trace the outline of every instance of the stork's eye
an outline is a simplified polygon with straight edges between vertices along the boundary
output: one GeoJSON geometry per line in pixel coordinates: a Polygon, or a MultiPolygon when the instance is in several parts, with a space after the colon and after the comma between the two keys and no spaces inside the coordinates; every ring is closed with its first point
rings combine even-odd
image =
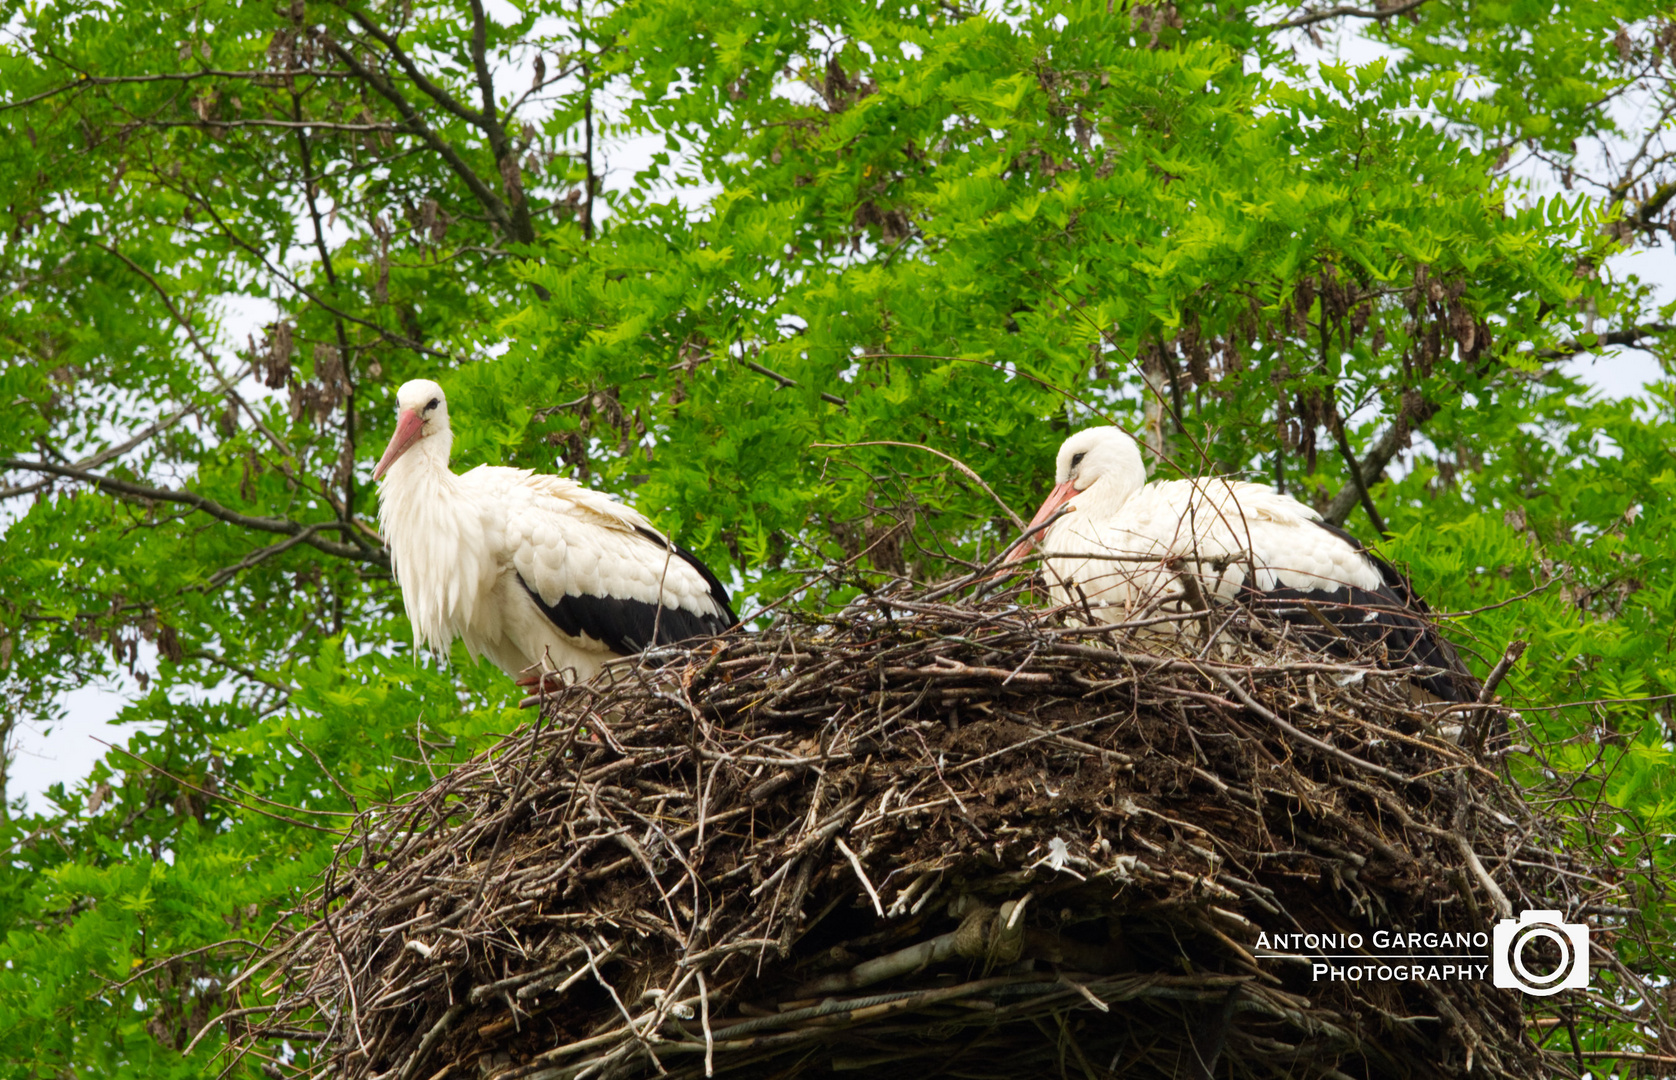
{"type": "Polygon", "coordinates": [[[434,410],[440,405],[440,398],[433,398],[428,402],[423,411],[427,413],[434,410]]]}
{"type": "Polygon", "coordinates": [[[1078,467],[1081,463],[1086,455],[1086,452],[1073,455],[1070,464],[1073,469],[1078,467]]]}

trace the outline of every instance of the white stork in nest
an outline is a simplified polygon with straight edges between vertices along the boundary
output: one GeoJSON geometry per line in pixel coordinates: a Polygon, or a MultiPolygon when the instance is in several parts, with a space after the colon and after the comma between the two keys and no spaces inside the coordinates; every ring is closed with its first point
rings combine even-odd
{"type": "Polygon", "coordinates": [[[592,680],[607,661],[662,644],[721,633],[737,622],[724,586],[697,557],[660,534],[640,513],[571,480],[516,468],[481,466],[458,475],[449,466],[452,439],[445,396],[436,382],[415,379],[399,387],[397,429],[372,476],[381,481],[379,519],[418,645],[427,645],[445,655],[457,636],[474,659],[485,657],[526,686],[554,673],[578,681],[592,680]]]}
{"type": "MultiPolygon", "coordinates": [[[[1340,655],[1382,654],[1387,662],[1441,669],[1414,681],[1437,700],[1474,701],[1479,688],[1452,648],[1432,627],[1427,608],[1398,570],[1369,552],[1350,534],[1322,521],[1313,509],[1262,484],[1212,479],[1149,482],[1136,440],[1109,425],[1081,431],[1063,442],[1056,459],[1056,484],[1029,525],[1031,530],[1047,525],[1039,535],[1051,594],[1056,601],[1106,623],[1206,611],[1215,603],[1244,599],[1279,615],[1312,645],[1340,655]]],[[[1006,561],[1022,560],[1039,538],[1028,531],[1006,561]]]]}

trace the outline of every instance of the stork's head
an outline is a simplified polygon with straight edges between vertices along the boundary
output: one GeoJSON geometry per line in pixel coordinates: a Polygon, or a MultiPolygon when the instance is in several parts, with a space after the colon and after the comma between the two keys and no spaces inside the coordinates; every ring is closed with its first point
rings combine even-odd
{"type": "MultiPolygon", "coordinates": [[[[1027,531],[1042,525],[1075,500],[1077,509],[1091,513],[1114,512],[1145,484],[1146,472],[1138,446],[1133,438],[1116,426],[1101,426],[1080,431],[1062,443],[1056,459],[1055,485],[1028,526],[1027,531]]],[[[1008,556],[1007,562],[1020,560],[1033,549],[1040,536],[1039,531],[1021,541],[1008,556]]]]}
{"type": "Polygon", "coordinates": [[[430,380],[420,379],[404,383],[397,392],[398,418],[397,428],[373,474],[374,481],[382,479],[396,461],[423,439],[440,436],[447,442],[449,427],[446,398],[440,385],[430,380]]]}

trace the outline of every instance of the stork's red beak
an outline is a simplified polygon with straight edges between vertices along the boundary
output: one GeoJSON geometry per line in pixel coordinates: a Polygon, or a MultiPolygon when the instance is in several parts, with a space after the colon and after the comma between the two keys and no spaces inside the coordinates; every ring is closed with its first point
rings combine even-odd
{"type": "MultiPolygon", "coordinates": [[[[1053,488],[1027,527],[1026,532],[1035,529],[1050,519],[1079,493],[1069,480],[1053,488]]],[[[1041,534],[1036,533],[1020,541],[1007,556],[1005,563],[1020,561],[1035,548],[1041,534]]]]}
{"type": "Polygon", "coordinates": [[[396,430],[373,474],[373,481],[381,480],[397,459],[422,437],[423,427],[423,420],[418,411],[413,409],[404,409],[400,413],[396,430]]]}

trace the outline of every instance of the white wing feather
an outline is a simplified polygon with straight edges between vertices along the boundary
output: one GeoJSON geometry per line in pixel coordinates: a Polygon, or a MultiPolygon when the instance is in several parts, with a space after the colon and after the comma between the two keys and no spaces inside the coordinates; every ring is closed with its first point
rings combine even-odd
{"type": "Polygon", "coordinates": [[[491,544],[546,604],[556,604],[563,596],[587,594],[656,603],[660,598],[665,606],[703,614],[721,614],[702,575],[669,546],[658,559],[658,546],[637,528],[664,540],[641,513],[568,479],[511,468],[482,466],[462,475],[462,480],[489,497],[482,504],[495,506],[491,544]]]}
{"type": "Polygon", "coordinates": [[[1045,536],[1046,564],[1056,597],[1062,602],[1088,600],[1110,622],[1156,604],[1178,604],[1185,594],[1182,574],[1192,574],[1207,598],[1232,599],[1253,571],[1258,589],[1337,590],[1349,585],[1375,590],[1382,583],[1377,568],[1348,542],[1319,525],[1317,512],[1265,485],[1214,480],[1179,480],[1148,483],[1109,518],[1095,519],[1071,509],[1045,536]]]}

